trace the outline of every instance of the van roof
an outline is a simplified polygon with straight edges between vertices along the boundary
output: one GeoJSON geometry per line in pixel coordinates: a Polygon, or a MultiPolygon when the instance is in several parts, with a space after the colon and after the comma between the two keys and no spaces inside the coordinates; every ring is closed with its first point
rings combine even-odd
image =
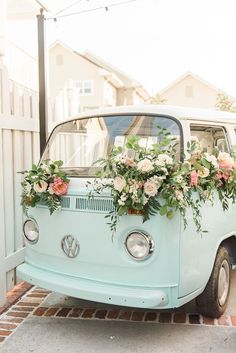
{"type": "Polygon", "coordinates": [[[146,105],[119,106],[87,111],[79,114],[73,118],[68,119],[73,120],[76,118],[81,118],[117,114],[151,114],[166,115],[174,117],[180,120],[198,120],[219,122],[232,123],[236,124],[236,113],[232,113],[223,111],[207,109],[203,109],[187,107],[180,106],[146,104],[146,105]]]}

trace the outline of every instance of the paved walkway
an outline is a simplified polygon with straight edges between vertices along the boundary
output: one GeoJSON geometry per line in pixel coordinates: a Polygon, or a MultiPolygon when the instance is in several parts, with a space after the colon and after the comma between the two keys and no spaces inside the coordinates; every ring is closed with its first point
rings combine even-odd
{"type": "Polygon", "coordinates": [[[236,328],[193,326],[169,325],[164,325],[148,323],[139,323],[119,321],[103,321],[99,322],[95,321],[52,318],[42,318],[30,317],[20,327],[16,332],[2,347],[1,353],[106,353],[194,353],[235,353],[236,341],[236,328]]]}
{"type": "Polygon", "coordinates": [[[34,287],[24,294],[22,292],[30,288],[26,283],[16,288],[9,296],[12,302],[17,299],[17,295],[20,297],[17,302],[0,315],[0,353],[52,353],[56,352],[81,353],[102,353],[139,352],[147,353],[156,352],[167,353],[171,352],[224,353],[235,353],[236,339],[236,270],[233,274],[232,287],[228,308],[224,316],[214,320],[195,313],[194,301],[175,311],[163,311],[147,310],[119,307],[98,303],[90,302],[68,297],[42,289],[34,287]]]}

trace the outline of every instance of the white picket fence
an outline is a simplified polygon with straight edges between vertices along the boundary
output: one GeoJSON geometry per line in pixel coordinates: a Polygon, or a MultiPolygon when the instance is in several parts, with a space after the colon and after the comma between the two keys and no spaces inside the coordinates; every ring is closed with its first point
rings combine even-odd
{"type": "Polygon", "coordinates": [[[8,40],[6,43],[5,57],[5,61],[10,79],[16,82],[20,82],[24,86],[33,90],[38,91],[38,65],[37,58],[32,56],[28,53],[27,53],[15,44],[8,40]]]}
{"type": "MultiPolygon", "coordinates": [[[[21,185],[22,175],[18,173],[31,167],[33,162],[37,163],[39,156],[39,128],[38,105],[38,92],[26,88],[9,79],[6,67],[0,66],[0,307],[6,300],[6,293],[16,284],[15,267],[24,261],[24,243],[22,233],[23,213],[20,205],[21,185]]],[[[79,110],[79,98],[77,93],[68,86],[63,89],[52,106],[48,103],[49,117],[49,130],[51,130],[55,124],[71,116],[74,116],[79,110]]]]}
{"type": "Polygon", "coordinates": [[[30,167],[33,161],[37,161],[39,157],[39,134],[38,111],[38,94],[35,92],[20,86],[8,79],[8,74],[5,67],[0,66],[0,305],[5,302],[6,293],[15,283],[15,267],[23,261],[24,257],[24,246],[22,234],[22,226],[23,216],[20,204],[21,185],[20,184],[22,176],[17,173],[30,167]]]}

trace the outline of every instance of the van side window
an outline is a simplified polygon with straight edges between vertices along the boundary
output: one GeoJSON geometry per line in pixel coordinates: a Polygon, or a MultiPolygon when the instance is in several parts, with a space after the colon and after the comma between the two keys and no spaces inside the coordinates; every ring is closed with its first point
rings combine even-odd
{"type": "Polygon", "coordinates": [[[199,143],[202,148],[207,152],[211,154],[212,153],[214,148],[217,148],[219,151],[224,152],[229,152],[229,149],[225,132],[224,128],[219,126],[215,126],[199,125],[191,124],[190,127],[191,137],[191,141],[195,141],[199,143]]]}

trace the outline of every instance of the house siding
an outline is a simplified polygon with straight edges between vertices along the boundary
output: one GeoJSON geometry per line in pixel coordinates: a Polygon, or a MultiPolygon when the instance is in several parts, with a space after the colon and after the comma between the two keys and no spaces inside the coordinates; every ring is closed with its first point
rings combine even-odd
{"type": "Polygon", "coordinates": [[[52,101],[55,100],[55,97],[60,94],[58,93],[66,87],[70,86],[72,81],[91,80],[93,84],[92,94],[85,96],[81,95],[79,96],[81,110],[90,108],[94,108],[98,107],[103,106],[103,89],[104,79],[99,73],[99,67],[91,63],[79,55],[66,49],[59,45],[57,45],[50,50],[49,61],[49,94],[52,101]],[[58,55],[60,55],[62,59],[62,64],[58,66],[57,61],[58,55]]]}
{"type": "Polygon", "coordinates": [[[190,75],[187,76],[160,94],[160,98],[165,99],[166,104],[202,108],[215,108],[216,101],[216,97],[219,92],[219,90],[212,88],[201,81],[190,75]]]}

